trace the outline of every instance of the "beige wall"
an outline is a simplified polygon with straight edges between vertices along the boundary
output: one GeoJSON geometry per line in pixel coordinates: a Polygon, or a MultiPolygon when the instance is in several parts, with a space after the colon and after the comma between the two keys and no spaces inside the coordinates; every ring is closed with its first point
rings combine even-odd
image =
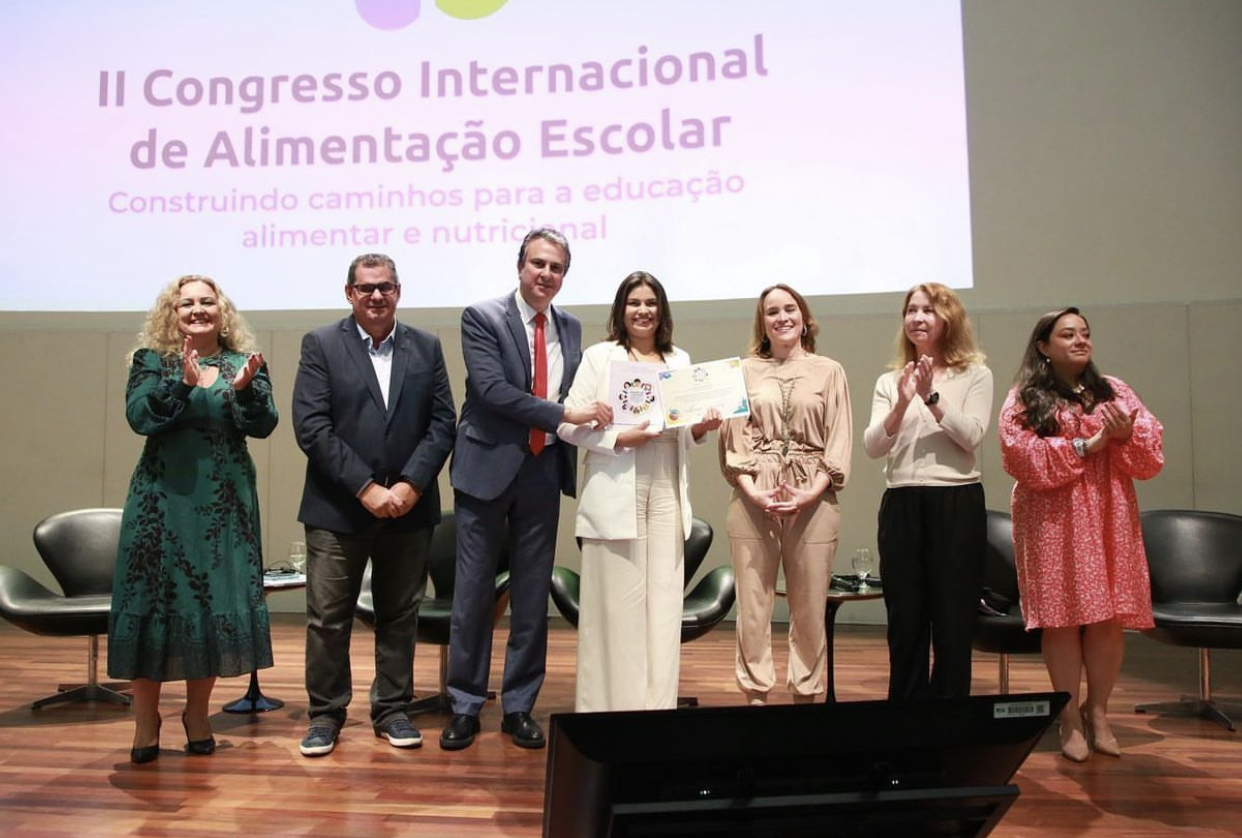
{"type": "MultiPolygon", "coordinates": [[[[1034,319],[1045,310],[1070,303],[1081,305],[1093,323],[1099,367],[1133,384],[1166,426],[1166,471],[1139,490],[1144,507],[1193,507],[1242,513],[1235,481],[1242,472],[1242,450],[1234,430],[1242,399],[1231,370],[1242,351],[1242,95],[1242,2],[1223,0],[965,0],[964,11],[976,288],[963,294],[996,376],[998,409],[1034,319]]],[[[124,424],[124,356],[141,315],[20,315],[0,312],[0,365],[5,402],[0,451],[5,477],[0,513],[0,560],[51,582],[31,546],[30,530],[44,515],[81,506],[120,506],[141,442],[124,424]]],[[[287,416],[301,333],[343,312],[253,312],[286,420],[270,440],[251,444],[259,470],[267,556],[278,560],[299,532],[296,517],[304,459],[294,443],[287,416]]],[[[898,294],[813,299],[824,332],[822,351],[842,361],[852,382],[856,438],[868,418],[872,383],[883,369],[897,322],[898,294]]],[[[700,359],[744,352],[752,304],[745,301],[676,306],[678,343],[700,359]]],[[[875,513],[884,486],[878,467],[857,446],[851,483],[843,494],[842,568],[854,546],[874,545],[875,513]]],[[[714,444],[695,451],[692,503],[718,532],[708,564],[729,561],[722,520],[728,495],[716,465],[714,444]]],[[[438,331],[445,345],[456,397],[460,400],[464,378],[455,310],[405,311],[405,320],[438,331]]],[[[982,452],[989,506],[1006,509],[1011,482],[1002,471],[993,431],[982,452]]],[[[573,503],[563,505],[560,562],[578,564],[571,538],[573,503]]],[[[883,621],[882,607],[872,603],[847,608],[841,620],[883,621]]],[[[605,309],[577,308],[589,336],[599,334],[605,309]]],[[[301,610],[300,592],[274,595],[274,610],[301,610]]],[[[322,282],[337,283],[341,266],[325,266],[322,282]]],[[[498,266],[497,293],[505,290],[507,267],[498,266]]],[[[779,277],[756,276],[755,291],[779,277]]],[[[670,286],[706,278],[664,278],[670,286]]],[[[4,281],[55,281],[44,275],[4,281]]],[[[417,267],[403,263],[405,276],[417,276],[417,267]]],[[[618,278],[635,266],[617,266],[618,278]]]]}

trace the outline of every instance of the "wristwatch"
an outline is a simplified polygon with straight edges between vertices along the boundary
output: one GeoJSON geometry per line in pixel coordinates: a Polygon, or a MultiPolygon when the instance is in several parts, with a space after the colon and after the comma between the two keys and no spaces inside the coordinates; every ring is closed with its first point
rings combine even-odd
{"type": "Polygon", "coordinates": [[[930,406],[937,404],[940,398],[938,391],[932,391],[924,400],[925,405],[930,406]]]}

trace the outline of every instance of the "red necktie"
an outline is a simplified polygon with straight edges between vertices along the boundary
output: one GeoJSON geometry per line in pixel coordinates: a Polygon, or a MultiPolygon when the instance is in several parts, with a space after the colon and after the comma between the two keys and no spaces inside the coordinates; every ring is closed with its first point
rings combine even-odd
{"type": "MultiPolygon", "coordinates": [[[[534,355],[533,394],[539,398],[547,398],[548,371],[547,366],[546,337],[545,329],[546,317],[544,313],[537,313],[534,319],[534,336],[533,343],[534,355]]],[[[530,449],[533,454],[538,455],[545,448],[546,436],[544,431],[537,427],[532,427],[530,434],[530,449]]]]}

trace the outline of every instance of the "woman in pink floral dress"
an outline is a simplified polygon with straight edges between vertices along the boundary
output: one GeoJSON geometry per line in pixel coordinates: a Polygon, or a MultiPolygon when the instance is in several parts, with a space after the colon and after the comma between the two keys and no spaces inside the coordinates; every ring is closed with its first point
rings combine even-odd
{"type": "Polygon", "coordinates": [[[1012,497],[1015,556],[1026,628],[1042,628],[1042,652],[1053,688],[1073,697],[1061,715],[1061,750],[1068,759],[1085,762],[1091,751],[1119,757],[1121,751],[1107,721],[1108,700],[1119,674],[1124,651],[1123,630],[1152,628],[1150,588],[1133,480],[1155,477],[1163,465],[1162,426],[1123,381],[1100,374],[1091,360],[1090,326],[1075,307],[1044,314],[1033,329],[1015,385],[1002,408],[999,427],[1004,469],[1017,480],[1012,497]],[[1087,686],[1085,698],[1079,704],[1080,682],[1085,669],[1087,686]]]}

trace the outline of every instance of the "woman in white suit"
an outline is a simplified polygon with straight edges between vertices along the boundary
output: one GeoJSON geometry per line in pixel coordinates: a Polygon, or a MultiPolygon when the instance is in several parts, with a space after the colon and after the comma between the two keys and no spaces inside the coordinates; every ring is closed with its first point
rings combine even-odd
{"type": "MultiPolygon", "coordinates": [[[[587,451],[575,527],[582,549],[575,708],[577,712],[675,708],[679,676],[684,538],[691,525],[687,456],[690,447],[720,425],[720,415],[713,412],[691,427],[664,429],[659,415],[635,425],[560,425],[557,435],[587,451]]],[[[566,401],[567,408],[610,400],[612,362],[646,363],[663,369],[689,366],[689,355],[672,345],[673,324],[667,297],[658,279],[640,270],[627,276],[619,287],[608,320],[608,339],[586,349],[566,401]]]]}

